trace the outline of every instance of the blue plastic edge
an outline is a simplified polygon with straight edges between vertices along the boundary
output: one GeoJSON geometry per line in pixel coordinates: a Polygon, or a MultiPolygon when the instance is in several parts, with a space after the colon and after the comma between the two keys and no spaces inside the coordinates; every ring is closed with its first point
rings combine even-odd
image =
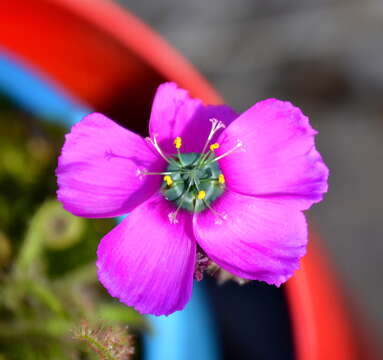
{"type": "MultiPolygon", "coordinates": [[[[192,298],[184,310],[175,313],[167,317],[146,316],[152,329],[151,334],[144,336],[144,360],[162,359],[171,360],[216,360],[221,358],[217,341],[217,334],[210,314],[205,292],[202,284],[198,283],[194,286],[192,298]]],[[[76,123],[84,116],[93,110],[71,95],[46,75],[38,71],[14,55],[0,47],[0,92],[4,94],[26,111],[50,121],[63,124],[69,127],[76,123]]]]}
{"type": "Polygon", "coordinates": [[[91,112],[90,108],[73,97],[57,84],[55,83],[44,74],[38,71],[1,47],[0,48],[0,92],[5,94],[19,106],[28,112],[48,120],[68,126],[71,126],[80,120],[85,115],[91,112]]]}

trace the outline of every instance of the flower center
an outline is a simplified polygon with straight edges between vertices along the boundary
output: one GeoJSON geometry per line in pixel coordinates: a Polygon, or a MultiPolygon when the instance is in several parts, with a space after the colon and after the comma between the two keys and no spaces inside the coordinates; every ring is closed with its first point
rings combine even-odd
{"type": "Polygon", "coordinates": [[[175,203],[177,207],[185,209],[191,212],[200,212],[206,209],[216,199],[224,192],[224,178],[217,162],[212,160],[216,157],[212,153],[207,157],[199,153],[178,153],[172,157],[166,171],[162,185],[161,190],[166,199],[175,203]]]}
{"type": "Polygon", "coordinates": [[[138,172],[138,176],[145,175],[163,175],[163,182],[161,186],[161,192],[167,200],[174,202],[177,206],[176,210],[168,215],[170,223],[177,223],[177,217],[178,211],[182,208],[194,213],[201,212],[207,208],[215,214],[219,222],[226,218],[226,214],[220,214],[209,205],[224,192],[225,184],[225,178],[220,169],[217,161],[229,155],[242,146],[242,142],[238,140],[236,145],[230,150],[218,156],[215,155],[215,151],[221,146],[217,143],[210,144],[217,131],[225,127],[222,122],[212,118],[210,120],[211,124],[211,129],[201,153],[181,153],[180,149],[182,146],[182,138],[177,136],[174,140],[174,145],[178,154],[167,156],[161,149],[158,143],[155,135],[147,140],[155,149],[158,153],[168,164],[166,171],[158,173],[150,172],[138,172]]]}

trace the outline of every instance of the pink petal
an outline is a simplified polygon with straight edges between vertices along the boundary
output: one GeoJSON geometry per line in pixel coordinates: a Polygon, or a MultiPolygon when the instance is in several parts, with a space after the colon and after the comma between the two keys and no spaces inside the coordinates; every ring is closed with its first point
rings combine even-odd
{"type": "Polygon", "coordinates": [[[221,121],[226,125],[230,124],[237,116],[237,113],[229,107],[224,105],[212,106],[204,106],[200,100],[191,98],[186,90],[178,88],[175,83],[166,83],[159,86],[153,103],[149,129],[151,137],[156,136],[161,147],[166,153],[171,154],[176,152],[173,142],[177,136],[182,137],[183,143],[182,148],[182,152],[199,152],[201,151],[209,133],[211,126],[209,119],[216,118],[221,121]]]}
{"type": "Polygon", "coordinates": [[[148,198],[160,187],[160,176],[139,176],[139,172],[145,169],[152,171],[163,171],[166,166],[164,161],[154,154],[145,141],[139,136],[122,127],[101,114],[94,113],[87,116],[72,128],[70,133],[66,137],[56,172],[59,188],[57,194],[65,209],[78,216],[91,217],[111,217],[126,214],[139,204],[148,198]]]}
{"type": "Polygon", "coordinates": [[[210,258],[223,268],[236,275],[244,278],[264,281],[278,286],[287,280],[299,266],[299,259],[305,254],[307,239],[307,225],[302,212],[286,205],[286,202],[267,199],[261,199],[251,196],[239,194],[232,191],[227,191],[213,203],[213,208],[226,218],[222,219],[209,210],[194,215],[193,222],[194,231],[197,241],[210,258]]]}
{"type": "Polygon", "coordinates": [[[273,99],[269,99],[258,103],[245,112],[230,125],[221,135],[218,141],[221,145],[218,155],[223,153],[233,148],[239,139],[244,145],[230,155],[220,160],[219,164],[225,176],[228,185],[231,189],[244,194],[263,196],[272,196],[287,199],[301,209],[306,209],[316,202],[320,201],[327,190],[327,184],[328,170],[315,148],[314,137],[317,133],[310,125],[307,117],[303,115],[299,108],[295,107],[290,103],[273,99]]]}
{"type": "Polygon", "coordinates": [[[168,214],[175,209],[160,195],[155,195],[138,207],[114,229],[102,239],[97,252],[98,258],[97,264],[99,279],[112,296],[116,297],[128,306],[132,306],[141,313],[148,313],[156,315],[168,315],[177,310],[181,310],[189,300],[191,294],[195,261],[196,246],[192,231],[190,215],[186,213],[179,213],[177,224],[171,224],[168,219],[168,214]]]}

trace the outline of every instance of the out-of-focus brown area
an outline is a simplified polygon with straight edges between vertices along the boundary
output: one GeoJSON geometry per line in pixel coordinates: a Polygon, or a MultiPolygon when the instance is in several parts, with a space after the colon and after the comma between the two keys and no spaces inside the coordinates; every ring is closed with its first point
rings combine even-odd
{"type": "Polygon", "coordinates": [[[383,232],[383,44],[383,2],[379,0],[295,0],[286,1],[274,0],[202,0],[186,1],[172,0],[142,1],[123,0],[124,5],[144,19],[193,62],[223,95],[229,104],[242,111],[257,101],[271,96],[289,100],[301,107],[310,118],[314,127],[319,130],[317,144],[331,170],[330,190],[322,204],[316,205],[308,214],[321,235],[328,250],[329,256],[345,284],[350,296],[359,308],[365,309],[365,316],[383,334],[383,313],[381,309],[383,298],[382,276],[383,232]]]}

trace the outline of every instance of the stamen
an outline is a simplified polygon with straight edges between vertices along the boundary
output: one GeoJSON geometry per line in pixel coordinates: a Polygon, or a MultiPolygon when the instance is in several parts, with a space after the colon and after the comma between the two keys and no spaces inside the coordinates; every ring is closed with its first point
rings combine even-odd
{"type": "Polygon", "coordinates": [[[173,184],[173,180],[172,180],[171,176],[167,175],[165,175],[163,179],[167,184],[168,187],[169,185],[169,187],[173,184]]]}
{"type": "Polygon", "coordinates": [[[214,154],[214,151],[211,150],[209,151],[205,154],[201,154],[200,159],[199,157],[198,164],[200,165],[204,163],[210,156],[210,155],[214,154]]]}
{"type": "Polygon", "coordinates": [[[207,162],[207,165],[211,163],[215,162],[229,155],[235,151],[239,148],[243,146],[243,144],[238,138],[236,146],[230,150],[219,156],[214,158],[211,160],[207,162]]]}
{"type": "Polygon", "coordinates": [[[176,149],[180,149],[182,145],[182,138],[178,136],[179,137],[176,137],[174,141],[174,146],[175,144],[176,149]]]}
{"type": "Polygon", "coordinates": [[[174,174],[174,172],[170,172],[170,171],[168,172],[140,172],[140,175],[170,175],[174,174]]]}
{"type": "Polygon", "coordinates": [[[205,154],[201,154],[200,158],[199,159],[199,164],[201,164],[206,161],[209,157],[211,155],[215,153],[213,152],[221,146],[217,143],[213,143],[215,144],[211,144],[209,148],[211,150],[205,154]]]}
{"type": "Polygon", "coordinates": [[[177,150],[177,152],[178,158],[182,166],[184,166],[185,165],[183,161],[182,156],[179,149],[181,148],[182,144],[182,138],[178,136],[174,140],[174,144],[177,150]]]}
{"type": "Polygon", "coordinates": [[[158,143],[156,139],[156,135],[154,135],[152,140],[150,137],[147,137],[146,139],[147,141],[153,145],[153,146],[157,151],[163,159],[169,163],[170,163],[170,161],[165,155],[160,148],[158,143]]]}
{"type": "Polygon", "coordinates": [[[215,152],[213,151],[217,149],[221,146],[217,143],[213,143],[215,144],[211,144],[210,147],[210,151],[213,152],[215,152]]]}
{"type": "Polygon", "coordinates": [[[192,183],[190,182],[188,187],[181,197],[181,199],[180,203],[175,211],[168,214],[168,217],[171,224],[178,224],[177,215],[180,209],[181,208],[184,201],[185,197],[189,191],[192,185],[192,183]]]}
{"type": "Polygon", "coordinates": [[[205,199],[206,196],[206,192],[204,190],[200,190],[197,195],[197,199],[201,200],[205,199]]]}
{"type": "Polygon", "coordinates": [[[218,182],[223,185],[224,183],[225,185],[225,178],[223,174],[220,174],[218,177],[218,182]]]}

